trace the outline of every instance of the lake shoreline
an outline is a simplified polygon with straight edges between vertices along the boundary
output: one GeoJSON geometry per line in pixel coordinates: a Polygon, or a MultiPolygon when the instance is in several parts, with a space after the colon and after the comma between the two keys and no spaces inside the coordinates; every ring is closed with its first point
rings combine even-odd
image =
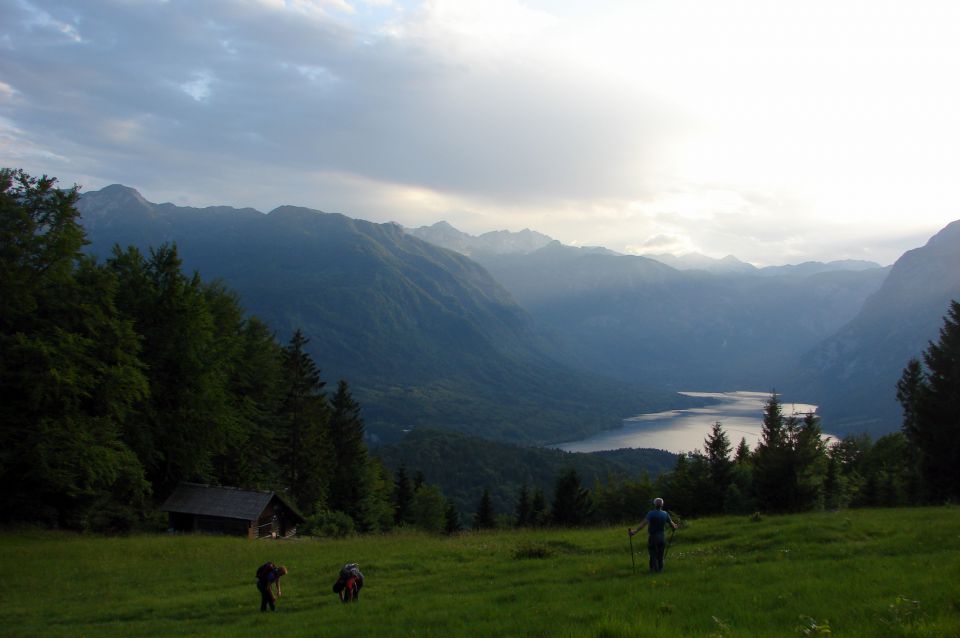
{"type": "MultiPolygon", "coordinates": [[[[710,403],[701,407],[683,408],[634,416],[624,419],[621,427],[578,440],[559,444],[552,447],[570,452],[596,452],[627,448],[647,448],[664,450],[675,453],[690,452],[703,447],[703,442],[713,425],[720,421],[734,448],[744,439],[753,450],[760,439],[764,408],[770,397],[770,393],[747,390],[724,392],[684,391],[677,394],[687,397],[709,400],[710,403]]],[[[780,397],[784,416],[804,416],[809,413],[816,413],[817,405],[784,400],[780,397]]]]}

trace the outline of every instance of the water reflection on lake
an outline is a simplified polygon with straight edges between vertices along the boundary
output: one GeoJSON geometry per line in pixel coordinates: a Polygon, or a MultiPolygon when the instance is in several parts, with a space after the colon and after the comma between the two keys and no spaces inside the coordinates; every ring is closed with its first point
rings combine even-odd
{"type": "MultiPolygon", "coordinates": [[[[685,392],[679,393],[687,396],[714,399],[716,403],[703,407],[669,411],[636,416],[625,420],[623,428],[607,431],[583,440],[557,445],[559,449],[572,452],[591,452],[624,448],[655,448],[677,453],[703,448],[704,440],[715,422],[720,421],[734,449],[744,437],[751,450],[755,449],[761,433],[764,406],[770,397],[770,393],[746,391],[720,393],[702,392],[685,392]]],[[[796,414],[802,418],[803,414],[815,411],[817,406],[811,404],[784,402],[782,406],[784,416],[796,414]]]]}

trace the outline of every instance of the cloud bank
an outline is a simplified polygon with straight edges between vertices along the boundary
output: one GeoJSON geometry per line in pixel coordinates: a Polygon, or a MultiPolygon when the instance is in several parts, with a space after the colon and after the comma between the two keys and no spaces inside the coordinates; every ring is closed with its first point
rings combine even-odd
{"type": "Polygon", "coordinates": [[[567,242],[643,253],[653,244],[770,264],[816,259],[865,258],[888,263],[960,215],[960,198],[952,180],[960,161],[960,88],[949,79],[960,72],[960,6],[919,1],[908,8],[847,0],[812,7],[811,3],[602,1],[591,3],[447,0],[420,2],[317,0],[94,0],[88,2],[0,0],[0,164],[58,176],[92,190],[117,181],[138,188],[148,199],[194,205],[228,204],[268,210],[289,203],[414,226],[444,219],[469,232],[531,227],[567,242]]]}

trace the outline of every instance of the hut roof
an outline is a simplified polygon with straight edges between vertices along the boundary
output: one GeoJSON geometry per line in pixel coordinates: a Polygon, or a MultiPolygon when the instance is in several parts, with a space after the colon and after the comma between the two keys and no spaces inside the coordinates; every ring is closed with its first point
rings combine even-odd
{"type": "Polygon", "coordinates": [[[250,521],[259,517],[273,498],[279,499],[295,517],[302,519],[298,512],[285,499],[275,492],[243,490],[238,488],[189,483],[180,483],[160,509],[164,511],[200,515],[213,516],[250,521]]]}

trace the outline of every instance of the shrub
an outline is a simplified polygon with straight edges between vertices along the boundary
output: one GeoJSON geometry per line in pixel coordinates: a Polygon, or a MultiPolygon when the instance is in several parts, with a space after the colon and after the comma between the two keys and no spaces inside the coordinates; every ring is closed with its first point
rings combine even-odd
{"type": "Polygon", "coordinates": [[[352,518],[343,512],[337,511],[323,511],[309,517],[301,527],[301,534],[309,536],[315,536],[331,538],[342,538],[356,534],[356,525],[352,518]]]}

